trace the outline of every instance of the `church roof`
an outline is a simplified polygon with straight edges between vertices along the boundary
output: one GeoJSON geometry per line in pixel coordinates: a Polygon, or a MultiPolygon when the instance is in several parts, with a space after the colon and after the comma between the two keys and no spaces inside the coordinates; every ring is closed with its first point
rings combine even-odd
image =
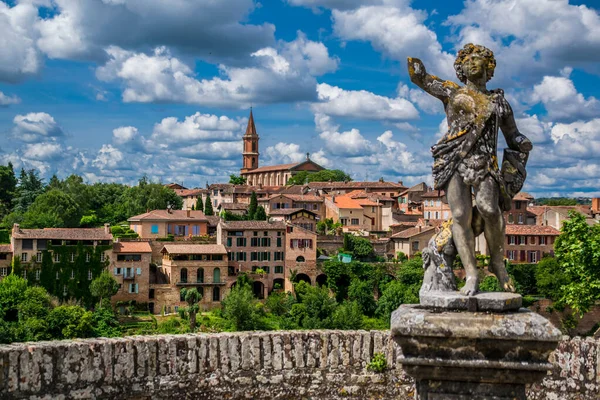
{"type": "Polygon", "coordinates": [[[257,133],[254,121],[252,110],[250,110],[250,114],[248,122],[246,131],[244,136],[258,136],[257,133]]]}
{"type": "Polygon", "coordinates": [[[253,169],[247,172],[246,174],[255,173],[266,172],[270,172],[286,170],[287,171],[300,164],[301,163],[293,163],[289,164],[285,164],[270,166],[265,166],[253,169]]]}

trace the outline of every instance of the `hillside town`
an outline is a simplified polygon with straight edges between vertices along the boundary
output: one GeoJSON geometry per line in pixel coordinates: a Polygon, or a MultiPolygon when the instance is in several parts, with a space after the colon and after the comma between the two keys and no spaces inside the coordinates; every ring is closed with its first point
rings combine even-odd
{"type": "MultiPolygon", "coordinates": [[[[443,223],[452,217],[444,192],[433,190],[424,182],[408,187],[401,182],[371,181],[336,181],[286,184],[299,173],[313,173],[325,170],[306,155],[306,160],[296,164],[260,166],[259,138],[251,111],[243,143],[241,178],[246,179],[244,184],[222,183],[208,185],[203,188],[188,188],[176,183],[166,184],[182,201],[182,209],[155,209],[127,218],[128,225],[112,227],[108,224],[98,228],[48,228],[28,229],[15,222],[10,233],[10,243],[0,245],[0,279],[10,274],[17,258],[24,278],[39,281],[45,274],[42,254],[50,249],[51,264],[62,268],[82,257],[89,266],[82,271],[71,270],[66,280],[56,272],[65,300],[72,296],[74,279],[81,277],[90,281],[106,268],[117,281],[120,288],[111,299],[113,305],[131,302],[144,306],[151,314],[171,314],[186,306],[184,289],[196,288],[201,296],[199,304],[204,311],[218,307],[243,273],[251,277],[254,297],[265,300],[273,293],[292,292],[294,282],[303,281],[313,286],[326,284],[327,277],[322,268],[322,262],[338,257],[342,260],[345,234],[369,239],[375,257],[386,262],[419,256],[443,223]],[[249,212],[256,214],[256,207],[264,211],[264,217],[248,219],[249,212]],[[119,234],[124,231],[133,232],[135,237],[119,234]]],[[[513,198],[511,211],[506,212],[505,260],[511,263],[537,264],[545,255],[554,255],[553,244],[571,210],[584,215],[589,226],[600,223],[600,198],[593,198],[591,205],[557,206],[539,206],[531,195],[522,192],[513,198]]],[[[476,242],[476,252],[485,257],[489,252],[482,234],[476,242]]]]}

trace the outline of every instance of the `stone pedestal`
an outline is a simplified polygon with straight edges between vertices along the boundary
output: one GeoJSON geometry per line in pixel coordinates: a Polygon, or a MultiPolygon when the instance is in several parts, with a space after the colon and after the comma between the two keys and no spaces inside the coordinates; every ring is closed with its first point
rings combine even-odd
{"type": "Polygon", "coordinates": [[[391,335],[400,346],[403,354],[401,362],[405,371],[416,380],[417,395],[419,400],[525,400],[525,385],[543,378],[552,365],[548,361],[549,354],[556,348],[562,334],[546,319],[535,313],[523,308],[513,312],[501,313],[432,310],[419,305],[402,305],[392,314],[391,335]]]}

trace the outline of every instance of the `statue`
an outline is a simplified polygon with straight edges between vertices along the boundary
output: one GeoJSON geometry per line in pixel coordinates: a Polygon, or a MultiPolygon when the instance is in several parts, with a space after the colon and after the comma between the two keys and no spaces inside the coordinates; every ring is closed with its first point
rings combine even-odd
{"type": "MultiPolygon", "coordinates": [[[[435,276],[447,276],[447,267],[451,271],[453,259],[458,251],[466,272],[466,284],[461,290],[462,295],[471,296],[477,293],[479,283],[475,253],[475,238],[483,232],[490,251],[489,269],[498,279],[504,291],[514,291],[514,287],[506,271],[504,263],[504,252],[505,228],[503,212],[510,210],[512,197],[522,188],[526,175],[525,166],[532,147],[531,141],[518,131],[512,110],[501,89],[487,90],[486,83],[492,78],[496,64],[492,51],[480,45],[468,44],[459,51],[454,65],[457,76],[464,86],[428,74],[422,62],[415,58],[408,58],[408,68],[411,81],[428,93],[442,101],[447,116],[448,132],[432,147],[434,188],[445,191],[452,214],[452,221],[433,238],[425,252],[427,275],[431,284],[435,276]],[[508,146],[504,153],[501,170],[498,165],[497,154],[498,127],[502,130],[508,146]]],[[[431,290],[435,286],[440,290],[455,290],[452,285],[430,285],[425,281],[422,290],[431,290]]],[[[444,284],[448,279],[437,280],[444,284]]]]}

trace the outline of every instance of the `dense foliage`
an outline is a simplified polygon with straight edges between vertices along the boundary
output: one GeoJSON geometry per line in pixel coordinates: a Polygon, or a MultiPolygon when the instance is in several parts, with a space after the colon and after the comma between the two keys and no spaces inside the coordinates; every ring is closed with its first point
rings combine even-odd
{"type": "Polygon", "coordinates": [[[326,169],[321,171],[315,172],[301,171],[294,175],[288,180],[287,185],[301,185],[312,182],[345,182],[352,181],[351,177],[346,173],[340,170],[330,170],[326,169]]]}
{"type": "Polygon", "coordinates": [[[115,183],[102,183],[86,184],[80,176],[72,175],[61,181],[54,175],[46,186],[36,170],[21,170],[17,180],[11,164],[6,166],[0,166],[0,218],[4,227],[10,229],[14,223],[20,223],[23,228],[64,227],[96,227],[108,222],[112,225],[126,221],[129,217],[143,213],[150,209],[166,209],[169,204],[174,209],[182,209],[182,199],[172,190],[159,183],[152,183],[145,177],[139,180],[138,185],[132,187],[115,183]]]}

